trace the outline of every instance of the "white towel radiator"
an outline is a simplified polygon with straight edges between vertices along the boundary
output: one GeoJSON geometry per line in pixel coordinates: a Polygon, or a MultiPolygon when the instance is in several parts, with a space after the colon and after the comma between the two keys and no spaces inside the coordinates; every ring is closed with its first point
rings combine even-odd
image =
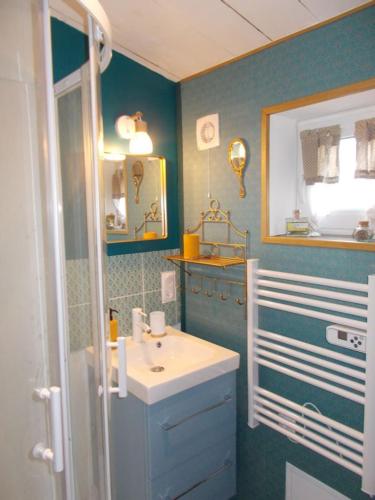
{"type": "Polygon", "coordinates": [[[262,423],[357,474],[362,475],[362,490],[371,496],[375,495],[375,275],[369,276],[367,284],[259,269],[257,259],[247,260],[248,304],[248,382],[249,394],[248,425],[253,428],[262,423]],[[361,330],[366,337],[366,361],[278,333],[258,329],[258,306],[279,310],[361,330]],[[365,406],[363,431],[359,431],[274,393],[259,386],[258,366],[263,366],[365,406]]]}

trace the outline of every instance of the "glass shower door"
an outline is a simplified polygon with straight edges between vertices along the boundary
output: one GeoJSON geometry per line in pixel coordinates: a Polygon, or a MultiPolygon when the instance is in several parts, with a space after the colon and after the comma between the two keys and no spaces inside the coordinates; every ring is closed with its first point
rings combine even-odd
{"type": "Polygon", "coordinates": [[[92,122],[92,90],[87,62],[76,75],[75,82],[56,94],[56,115],[57,119],[64,237],[67,322],[65,331],[66,373],[69,398],[69,424],[70,464],[73,490],[77,500],[100,500],[109,498],[108,419],[106,390],[100,395],[98,389],[105,387],[103,368],[107,365],[103,361],[106,333],[103,329],[106,307],[103,282],[104,269],[100,236],[102,232],[98,221],[97,204],[100,200],[97,183],[98,173],[94,158],[98,140],[94,135],[95,127],[92,122]]]}

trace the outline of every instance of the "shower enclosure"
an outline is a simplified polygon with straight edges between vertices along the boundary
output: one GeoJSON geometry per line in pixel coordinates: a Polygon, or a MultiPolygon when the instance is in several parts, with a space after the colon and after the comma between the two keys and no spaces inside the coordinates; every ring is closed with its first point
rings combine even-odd
{"type": "Polygon", "coordinates": [[[7,246],[2,245],[1,274],[8,282],[0,291],[0,301],[8,308],[9,316],[1,315],[10,340],[2,337],[1,377],[7,383],[4,395],[7,409],[0,418],[0,427],[6,444],[0,453],[0,469],[1,497],[13,499],[36,498],[43,500],[111,500],[109,449],[109,408],[110,394],[107,302],[105,294],[105,233],[101,191],[101,144],[100,74],[108,66],[111,56],[111,34],[109,22],[98,0],[76,0],[85,13],[88,29],[89,58],[78,70],[54,85],[53,81],[49,0],[4,0],[0,7],[0,26],[9,46],[8,54],[0,51],[0,105],[5,115],[1,125],[2,138],[0,142],[2,213],[9,213],[2,227],[12,235],[13,226],[17,227],[7,246]]]}

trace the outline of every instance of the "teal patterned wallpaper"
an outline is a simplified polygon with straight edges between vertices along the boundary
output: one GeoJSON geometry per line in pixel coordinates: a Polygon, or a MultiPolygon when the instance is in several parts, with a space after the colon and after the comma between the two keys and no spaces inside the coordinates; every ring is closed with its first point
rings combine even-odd
{"type": "MultiPolygon", "coordinates": [[[[361,282],[366,282],[369,274],[375,273],[375,253],[261,244],[260,237],[260,117],[263,107],[369,78],[375,77],[375,7],[370,7],[358,13],[270,48],[181,85],[184,195],[184,226],[193,225],[198,219],[200,210],[208,206],[208,164],[210,164],[211,195],[221,201],[222,207],[230,209],[235,223],[240,227],[250,229],[250,256],[260,258],[261,266],[266,268],[361,282]],[[244,137],[251,153],[245,176],[247,195],[245,199],[238,198],[238,182],[227,164],[226,151],[229,141],[236,136],[244,137]],[[196,118],[219,111],[221,146],[209,151],[197,151],[195,135],[196,118]]],[[[253,431],[247,427],[246,347],[246,324],[242,310],[230,301],[225,302],[192,293],[187,279],[185,330],[241,352],[241,367],[238,378],[238,500],[275,500],[284,498],[286,460],[355,500],[368,498],[360,490],[359,477],[262,426],[253,431]]],[[[357,426],[361,425],[362,409],[357,405],[268,371],[262,370],[262,384],[270,388],[276,387],[300,403],[312,400],[324,413],[357,426]]],[[[325,345],[324,336],[326,324],[320,321],[297,318],[291,314],[261,311],[260,323],[262,327],[321,345],[325,345]]]]}

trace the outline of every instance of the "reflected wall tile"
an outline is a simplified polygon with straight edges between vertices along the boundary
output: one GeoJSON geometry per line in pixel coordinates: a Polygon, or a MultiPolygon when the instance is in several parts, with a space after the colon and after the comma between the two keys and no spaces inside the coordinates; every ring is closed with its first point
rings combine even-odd
{"type": "Polygon", "coordinates": [[[86,348],[87,346],[92,345],[92,334],[91,311],[91,304],[83,304],[75,306],[68,307],[69,328],[69,333],[70,351],[74,351],[86,348]]]}
{"type": "Polygon", "coordinates": [[[90,302],[90,287],[89,264],[88,259],[72,259],[66,261],[66,271],[67,291],[68,305],[73,306],[90,302]]]}

